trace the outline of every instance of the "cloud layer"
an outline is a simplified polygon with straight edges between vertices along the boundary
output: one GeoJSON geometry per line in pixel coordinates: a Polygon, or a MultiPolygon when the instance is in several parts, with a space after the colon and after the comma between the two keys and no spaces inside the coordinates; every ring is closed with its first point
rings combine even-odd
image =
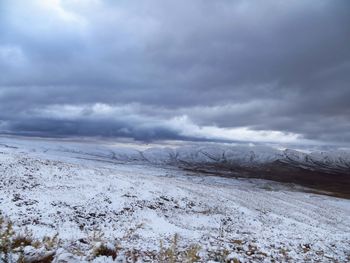
{"type": "Polygon", "coordinates": [[[43,1],[5,0],[0,3],[0,129],[4,132],[60,136],[70,135],[132,137],[138,139],[221,139],[267,141],[295,141],[307,139],[330,142],[350,143],[350,2],[346,0],[294,1],[269,0],[265,1],[221,0],[167,1],[51,0],[43,1]]]}

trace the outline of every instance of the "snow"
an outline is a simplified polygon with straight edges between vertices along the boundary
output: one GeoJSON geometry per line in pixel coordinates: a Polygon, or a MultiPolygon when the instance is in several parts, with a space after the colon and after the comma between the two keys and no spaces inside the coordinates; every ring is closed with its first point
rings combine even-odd
{"type": "MultiPolygon", "coordinates": [[[[249,164],[274,160],[283,156],[308,163],[306,156],[318,161],[345,167],[350,163],[348,152],[333,152],[328,155],[324,153],[306,155],[297,151],[286,150],[282,151],[266,147],[191,146],[191,147],[134,149],[128,147],[76,142],[70,142],[8,138],[0,138],[0,211],[14,222],[17,227],[27,227],[38,237],[58,233],[66,248],[81,238],[90,238],[97,232],[103,233],[104,238],[109,241],[117,239],[121,248],[147,251],[159,250],[159,241],[170,242],[175,234],[179,234],[179,246],[185,248],[192,244],[200,244],[202,255],[208,259],[215,250],[226,248],[230,256],[245,260],[251,258],[248,251],[260,251],[269,259],[301,261],[313,260],[326,261],[330,258],[342,262],[349,260],[350,232],[350,200],[297,191],[281,184],[269,181],[248,179],[232,179],[187,172],[169,164],[180,161],[192,163],[228,161],[249,164]]],[[[55,259],[66,258],[70,263],[84,260],[62,250],[55,259]]],[[[110,262],[111,258],[99,257],[94,262],[110,262]]]]}

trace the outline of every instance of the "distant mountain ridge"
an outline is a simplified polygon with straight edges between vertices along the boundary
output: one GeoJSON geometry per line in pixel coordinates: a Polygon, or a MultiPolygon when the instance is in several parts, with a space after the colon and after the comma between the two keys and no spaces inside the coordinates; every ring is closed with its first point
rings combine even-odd
{"type": "Polygon", "coordinates": [[[280,150],[269,147],[261,146],[226,146],[216,145],[214,146],[185,146],[174,148],[150,148],[145,150],[125,149],[118,148],[107,151],[93,151],[89,153],[96,157],[101,157],[106,158],[120,162],[146,162],[155,165],[166,165],[175,166],[191,172],[206,174],[217,176],[266,179],[286,183],[292,183],[312,188],[318,191],[324,191],[332,195],[343,197],[350,198],[350,152],[340,150],[334,151],[318,151],[307,153],[290,149],[280,150]]]}
{"type": "Polygon", "coordinates": [[[293,183],[319,190],[328,192],[333,195],[350,198],[350,151],[340,150],[304,152],[291,149],[282,150],[266,146],[243,146],[218,144],[177,146],[169,147],[153,147],[146,145],[114,144],[101,144],[95,143],[40,140],[33,141],[26,139],[22,140],[3,138],[0,143],[2,147],[7,147],[25,149],[41,153],[46,157],[51,154],[55,155],[67,152],[72,153],[79,159],[90,159],[100,161],[106,161],[117,164],[130,163],[146,163],[154,165],[171,166],[186,170],[190,173],[199,173],[217,176],[266,179],[286,183],[293,183]]]}
{"type": "Polygon", "coordinates": [[[316,151],[308,153],[290,149],[280,150],[264,146],[224,146],[219,145],[215,146],[185,146],[174,148],[151,148],[144,150],[138,150],[130,148],[110,148],[106,151],[100,150],[97,151],[93,150],[85,152],[86,154],[128,162],[137,161],[149,162],[155,164],[164,164],[171,165],[180,164],[197,165],[218,164],[228,167],[255,167],[274,163],[278,162],[313,171],[315,170],[333,173],[337,173],[341,172],[350,174],[350,152],[341,150],[327,151],[316,151]]]}

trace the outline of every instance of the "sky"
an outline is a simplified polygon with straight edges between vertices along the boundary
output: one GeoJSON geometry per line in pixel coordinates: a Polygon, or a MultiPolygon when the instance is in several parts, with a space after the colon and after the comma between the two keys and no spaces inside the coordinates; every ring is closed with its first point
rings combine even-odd
{"type": "Polygon", "coordinates": [[[143,141],[164,140],[217,140],[294,143],[305,142],[350,144],[350,0],[344,0],[249,0],[143,0],[137,1],[83,0],[0,0],[0,133],[54,137],[59,136],[91,136],[129,138],[143,141]]]}

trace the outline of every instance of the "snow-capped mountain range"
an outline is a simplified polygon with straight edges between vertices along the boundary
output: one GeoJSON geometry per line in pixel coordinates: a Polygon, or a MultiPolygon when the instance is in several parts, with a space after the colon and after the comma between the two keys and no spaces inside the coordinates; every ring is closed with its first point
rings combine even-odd
{"type": "Polygon", "coordinates": [[[119,145],[107,144],[93,144],[89,143],[42,140],[32,142],[28,140],[3,137],[0,141],[0,144],[6,147],[21,147],[22,151],[25,148],[30,151],[57,152],[68,152],[90,157],[108,159],[121,162],[143,162],[155,164],[176,165],[219,165],[223,168],[250,167],[256,167],[275,163],[286,164],[304,169],[315,170],[332,173],[339,173],[350,174],[350,151],[342,150],[320,151],[315,151],[309,152],[291,149],[285,149],[283,150],[266,146],[244,146],[216,144],[208,145],[205,144],[201,145],[196,144],[188,146],[154,147],[152,146],[140,148],[136,146],[117,144],[119,145]]]}
{"type": "Polygon", "coordinates": [[[2,137],[0,141],[0,145],[38,153],[43,153],[45,157],[69,154],[75,156],[79,159],[88,159],[103,162],[134,164],[149,164],[180,168],[190,172],[197,172],[228,177],[239,177],[267,179],[287,183],[293,183],[343,196],[350,197],[350,151],[342,150],[318,151],[304,151],[292,149],[279,149],[268,146],[257,146],[239,145],[194,143],[185,145],[173,145],[169,144],[155,145],[133,144],[106,142],[51,140],[2,137]]]}

